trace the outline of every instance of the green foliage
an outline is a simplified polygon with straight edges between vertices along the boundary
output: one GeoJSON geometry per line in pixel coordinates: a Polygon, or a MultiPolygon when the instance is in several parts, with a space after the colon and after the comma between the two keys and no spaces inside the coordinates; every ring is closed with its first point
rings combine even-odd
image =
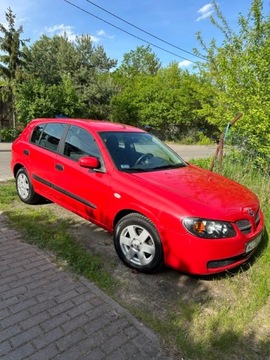
{"type": "MultiPolygon", "coordinates": [[[[168,68],[160,69],[157,74],[151,75],[140,73],[132,76],[131,80],[122,83],[121,91],[112,98],[112,119],[115,121],[124,122],[138,126],[149,126],[161,131],[167,139],[173,140],[178,140],[186,136],[190,129],[199,129],[204,142],[208,137],[214,137],[215,131],[215,127],[208,123],[204,115],[199,114],[202,104],[209,95],[207,91],[201,91],[205,84],[204,79],[185,71],[181,71],[176,63],[172,63],[168,68]]],[[[193,143],[202,139],[192,139],[193,143]]],[[[117,79],[119,82],[119,73],[117,79]]]]}
{"type": "Polygon", "coordinates": [[[61,114],[72,117],[80,117],[84,108],[79,98],[70,78],[68,76],[64,76],[61,83],[57,85],[46,85],[39,79],[28,78],[28,81],[18,83],[16,89],[16,108],[18,115],[18,119],[21,124],[26,124],[32,119],[40,117],[54,117],[61,114]]]}
{"type": "Polygon", "coordinates": [[[19,136],[20,132],[20,131],[15,128],[2,128],[0,131],[0,141],[5,142],[11,142],[13,141],[19,136]]]}
{"type": "Polygon", "coordinates": [[[205,169],[209,169],[210,168],[211,160],[210,158],[201,158],[197,159],[192,159],[188,162],[194,165],[198,166],[205,169]]]}
{"type": "Polygon", "coordinates": [[[24,61],[24,55],[20,48],[25,45],[28,40],[21,40],[20,38],[23,31],[23,27],[21,26],[16,29],[15,25],[15,21],[16,17],[10,7],[9,7],[5,13],[6,23],[7,21],[7,26],[0,23],[0,78],[3,82],[4,89],[1,92],[1,97],[5,103],[8,110],[12,118],[14,127],[16,122],[16,114],[14,110],[14,105],[15,101],[14,96],[14,82],[16,78],[18,70],[22,65],[24,61]]]}
{"type": "Polygon", "coordinates": [[[208,121],[220,127],[220,131],[225,127],[227,122],[233,119],[237,113],[241,112],[245,115],[238,121],[233,129],[235,136],[245,140],[247,151],[256,152],[259,161],[263,164],[269,162],[270,150],[270,100],[269,83],[270,77],[269,73],[270,57],[270,15],[264,15],[263,0],[253,0],[248,16],[239,15],[239,29],[238,33],[233,32],[216,3],[214,3],[216,18],[212,17],[212,24],[222,32],[224,39],[222,46],[218,47],[213,39],[208,48],[203,41],[201,34],[198,34],[198,39],[209,60],[201,65],[201,72],[213,86],[212,107],[208,108],[208,104],[203,104],[203,110],[206,115],[208,111],[208,121]]]}
{"type": "Polygon", "coordinates": [[[25,123],[36,117],[53,117],[58,114],[63,114],[70,117],[101,118],[109,118],[110,106],[110,97],[118,90],[112,82],[110,74],[110,69],[116,65],[116,61],[108,58],[102,46],[94,47],[92,44],[91,37],[87,35],[77,38],[74,42],[70,42],[66,36],[55,36],[51,38],[43,35],[40,39],[31,45],[31,47],[24,49],[24,53],[27,60],[23,67],[21,72],[17,78],[16,85],[16,108],[20,122],[25,123]]]}
{"type": "Polygon", "coordinates": [[[26,40],[21,40],[20,37],[23,32],[23,28],[21,25],[17,30],[15,27],[15,21],[16,17],[10,7],[9,7],[5,13],[6,23],[7,21],[7,27],[0,23],[0,31],[3,35],[0,38],[0,48],[1,52],[0,59],[0,76],[11,81],[15,79],[17,68],[22,65],[24,56],[22,50],[21,52],[21,47],[25,45],[26,40]]]}
{"type": "Polygon", "coordinates": [[[210,145],[214,142],[210,140],[212,139],[210,139],[205,135],[202,133],[200,133],[198,134],[199,138],[199,144],[202,145],[210,145]]]}
{"type": "Polygon", "coordinates": [[[152,51],[149,45],[147,46],[139,46],[134,50],[132,50],[128,53],[124,54],[123,60],[121,66],[117,69],[116,73],[120,75],[120,77],[130,79],[137,75],[141,74],[148,75],[155,75],[161,67],[161,63],[157,56],[152,51]]]}

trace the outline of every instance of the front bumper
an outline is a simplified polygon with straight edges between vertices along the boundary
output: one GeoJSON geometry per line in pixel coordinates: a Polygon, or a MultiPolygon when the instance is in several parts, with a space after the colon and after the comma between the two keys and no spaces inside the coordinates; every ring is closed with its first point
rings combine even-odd
{"type": "Polygon", "coordinates": [[[247,235],[238,230],[236,236],[232,238],[218,239],[201,239],[185,231],[178,233],[167,228],[163,233],[162,239],[164,255],[164,263],[168,266],[187,273],[205,275],[222,272],[231,269],[240,265],[249,259],[256,250],[263,237],[264,220],[262,212],[260,215],[260,221],[255,231],[247,235]]]}

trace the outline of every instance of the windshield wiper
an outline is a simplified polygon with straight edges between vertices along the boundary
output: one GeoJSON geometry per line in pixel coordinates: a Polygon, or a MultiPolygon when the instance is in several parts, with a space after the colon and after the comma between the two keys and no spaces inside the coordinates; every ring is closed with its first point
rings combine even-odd
{"type": "Polygon", "coordinates": [[[122,171],[127,172],[147,172],[153,170],[151,169],[146,168],[148,169],[146,169],[134,167],[130,168],[128,168],[123,170],[122,168],[122,171]]]}
{"type": "Polygon", "coordinates": [[[154,170],[172,169],[174,169],[184,167],[187,165],[183,163],[180,164],[171,164],[159,166],[152,168],[154,170]]]}

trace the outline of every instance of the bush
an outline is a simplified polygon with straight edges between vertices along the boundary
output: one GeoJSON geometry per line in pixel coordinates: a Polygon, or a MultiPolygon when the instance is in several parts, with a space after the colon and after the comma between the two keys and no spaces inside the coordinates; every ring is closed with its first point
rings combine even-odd
{"type": "Polygon", "coordinates": [[[192,164],[208,170],[209,170],[212,159],[210,158],[201,158],[197,159],[193,159],[189,160],[189,164],[190,163],[192,164]]]}
{"type": "Polygon", "coordinates": [[[20,132],[18,129],[12,128],[4,128],[0,130],[0,142],[11,142],[13,141],[19,136],[20,132]]]}
{"type": "Polygon", "coordinates": [[[195,128],[189,128],[187,129],[180,129],[178,133],[175,136],[173,140],[182,143],[180,144],[192,145],[196,144],[205,145],[210,145],[214,143],[215,142],[214,138],[215,138],[214,134],[212,134],[213,136],[211,137],[203,131],[195,128]]]}
{"type": "Polygon", "coordinates": [[[209,145],[213,144],[213,140],[212,140],[205,135],[201,132],[200,131],[198,135],[199,137],[199,144],[202,145],[209,145]]]}
{"type": "Polygon", "coordinates": [[[263,174],[269,176],[270,174],[270,154],[268,148],[267,149],[268,144],[262,144],[259,146],[255,146],[250,139],[240,135],[232,133],[228,138],[228,143],[230,147],[230,158],[234,163],[243,165],[248,164],[251,169],[258,171],[263,174]]]}

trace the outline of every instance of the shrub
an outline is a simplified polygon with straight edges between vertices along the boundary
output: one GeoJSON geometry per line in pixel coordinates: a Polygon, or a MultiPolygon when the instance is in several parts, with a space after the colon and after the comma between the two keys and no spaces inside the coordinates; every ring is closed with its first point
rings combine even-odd
{"type": "Polygon", "coordinates": [[[5,142],[11,142],[13,141],[19,136],[20,132],[18,129],[14,128],[4,128],[0,130],[0,141],[5,142]]]}

